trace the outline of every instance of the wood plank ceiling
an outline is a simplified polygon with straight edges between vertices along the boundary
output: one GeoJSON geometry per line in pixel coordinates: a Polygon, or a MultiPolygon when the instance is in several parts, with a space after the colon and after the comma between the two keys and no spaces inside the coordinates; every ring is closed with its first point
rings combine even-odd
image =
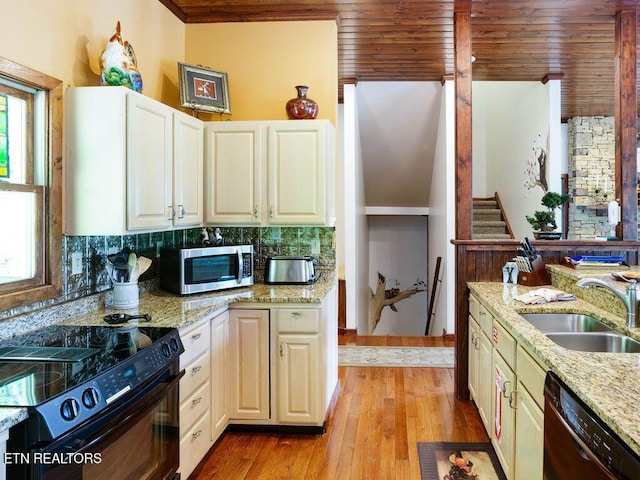
{"type": "Polygon", "coordinates": [[[619,9],[637,9],[637,0],[464,0],[284,0],[159,0],[185,23],[239,22],[335,19],[338,23],[338,67],[339,97],[346,81],[439,81],[443,76],[454,73],[453,11],[456,3],[471,3],[472,25],[472,51],[477,60],[473,65],[473,80],[512,81],[540,81],[548,74],[562,74],[562,117],[614,115],[615,15],[619,9]]]}

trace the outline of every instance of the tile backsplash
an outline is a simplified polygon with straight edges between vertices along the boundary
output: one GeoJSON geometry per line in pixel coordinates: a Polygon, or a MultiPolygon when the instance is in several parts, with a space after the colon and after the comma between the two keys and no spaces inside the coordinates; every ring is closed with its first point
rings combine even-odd
{"type": "MultiPolygon", "coordinates": [[[[158,262],[155,261],[158,245],[167,246],[186,246],[201,245],[202,227],[192,229],[146,233],[121,236],[63,236],[63,253],[62,264],[63,294],[58,298],[0,312],[0,319],[3,319],[67,301],[81,298],[112,289],[112,284],[105,269],[108,254],[115,253],[127,246],[139,256],[144,256],[154,260],[150,269],[141,277],[140,281],[159,279],[158,262]],[[81,253],[82,265],[81,273],[72,274],[72,257],[73,253],[81,253]]],[[[317,258],[320,269],[335,268],[335,227],[225,227],[221,229],[223,238],[222,245],[254,244],[255,270],[259,272],[263,271],[266,260],[269,256],[280,255],[312,255],[317,258]]],[[[209,228],[210,234],[214,230],[209,228]]]]}

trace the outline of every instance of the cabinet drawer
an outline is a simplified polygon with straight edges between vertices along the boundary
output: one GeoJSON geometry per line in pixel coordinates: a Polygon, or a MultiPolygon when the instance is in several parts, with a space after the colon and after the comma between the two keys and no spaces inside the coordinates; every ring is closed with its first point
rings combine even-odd
{"type": "Polygon", "coordinates": [[[492,337],[492,331],[493,317],[488,311],[485,307],[479,304],[478,317],[476,318],[482,330],[488,337],[492,337]]]}
{"type": "Polygon", "coordinates": [[[210,409],[210,385],[209,381],[205,381],[192,395],[183,401],[180,405],[180,437],[182,438],[187,431],[191,428],[197,419],[210,409]]]}
{"type": "Polygon", "coordinates": [[[206,454],[211,446],[210,432],[211,430],[211,418],[208,412],[196,422],[196,423],[185,435],[180,442],[180,467],[181,478],[187,479],[192,472],[206,454]]]}
{"type": "Polygon", "coordinates": [[[516,352],[516,342],[512,336],[504,329],[500,323],[494,320],[493,322],[492,339],[494,346],[498,351],[510,367],[515,370],[516,352]]]}
{"type": "Polygon", "coordinates": [[[200,385],[208,379],[210,374],[210,352],[207,351],[191,363],[185,367],[185,373],[180,382],[180,403],[192,394],[198,387],[200,385]]]}
{"type": "Polygon", "coordinates": [[[315,333],[319,332],[319,311],[312,309],[278,309],[277,313],[278,323],[278,333],[315,333]]]}
{"type": "Polygon", "coordinates": [[[469,313],[477,322],[479,319],[479,311],[480,305],[477,299],[472,295],[470,295],[469,298],[469,313]]]}
{"type": "Polygon", "coordinates": [[[210,336],[210,322],[206,321],[201,325],[191,329],[185,330],[185,332],[180,331],[180,336],[184,346],[185,352],[180,357],[180,369],[184,368],[194,359],[200,355],[209,348],[210,336]]]}
{"type": "Polygon", "coordinates": [[[517,353],[517,373],[518,381],[522,383],[538,406],[544,410],[544,386],[546,373],[528,353],[520,346],[518,346],[517,353]]]}

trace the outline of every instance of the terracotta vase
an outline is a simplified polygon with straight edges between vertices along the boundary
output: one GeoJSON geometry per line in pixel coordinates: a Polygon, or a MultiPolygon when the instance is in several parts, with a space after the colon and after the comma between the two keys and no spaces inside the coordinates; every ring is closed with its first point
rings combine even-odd
{"type": "Polygon", "coordinates": [[[316,119],[318,111],[318,106],[316,102],[307,97],[308,86],[296,86],[298,96],[290,100],[286,103],[286,110],[290,119],[316,119]]]}

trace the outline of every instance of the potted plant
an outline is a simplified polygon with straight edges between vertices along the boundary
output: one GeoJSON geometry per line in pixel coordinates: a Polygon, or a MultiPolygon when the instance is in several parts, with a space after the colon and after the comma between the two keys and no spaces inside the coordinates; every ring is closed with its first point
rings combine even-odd
{"type": "Polygon", "coordinates": [[[547,208],[547,210],[541,211],[535,211],[533,216],[526,216],[527,221],[531,224],[534,230],[534,235],[536,239],[557,239],[561,237],[561,232],[555,232],[557,225],[554,211],[572,198],[566,194],[561,194],[554,192],[548,192],[541,198],[541,204],[547,208]]]}

